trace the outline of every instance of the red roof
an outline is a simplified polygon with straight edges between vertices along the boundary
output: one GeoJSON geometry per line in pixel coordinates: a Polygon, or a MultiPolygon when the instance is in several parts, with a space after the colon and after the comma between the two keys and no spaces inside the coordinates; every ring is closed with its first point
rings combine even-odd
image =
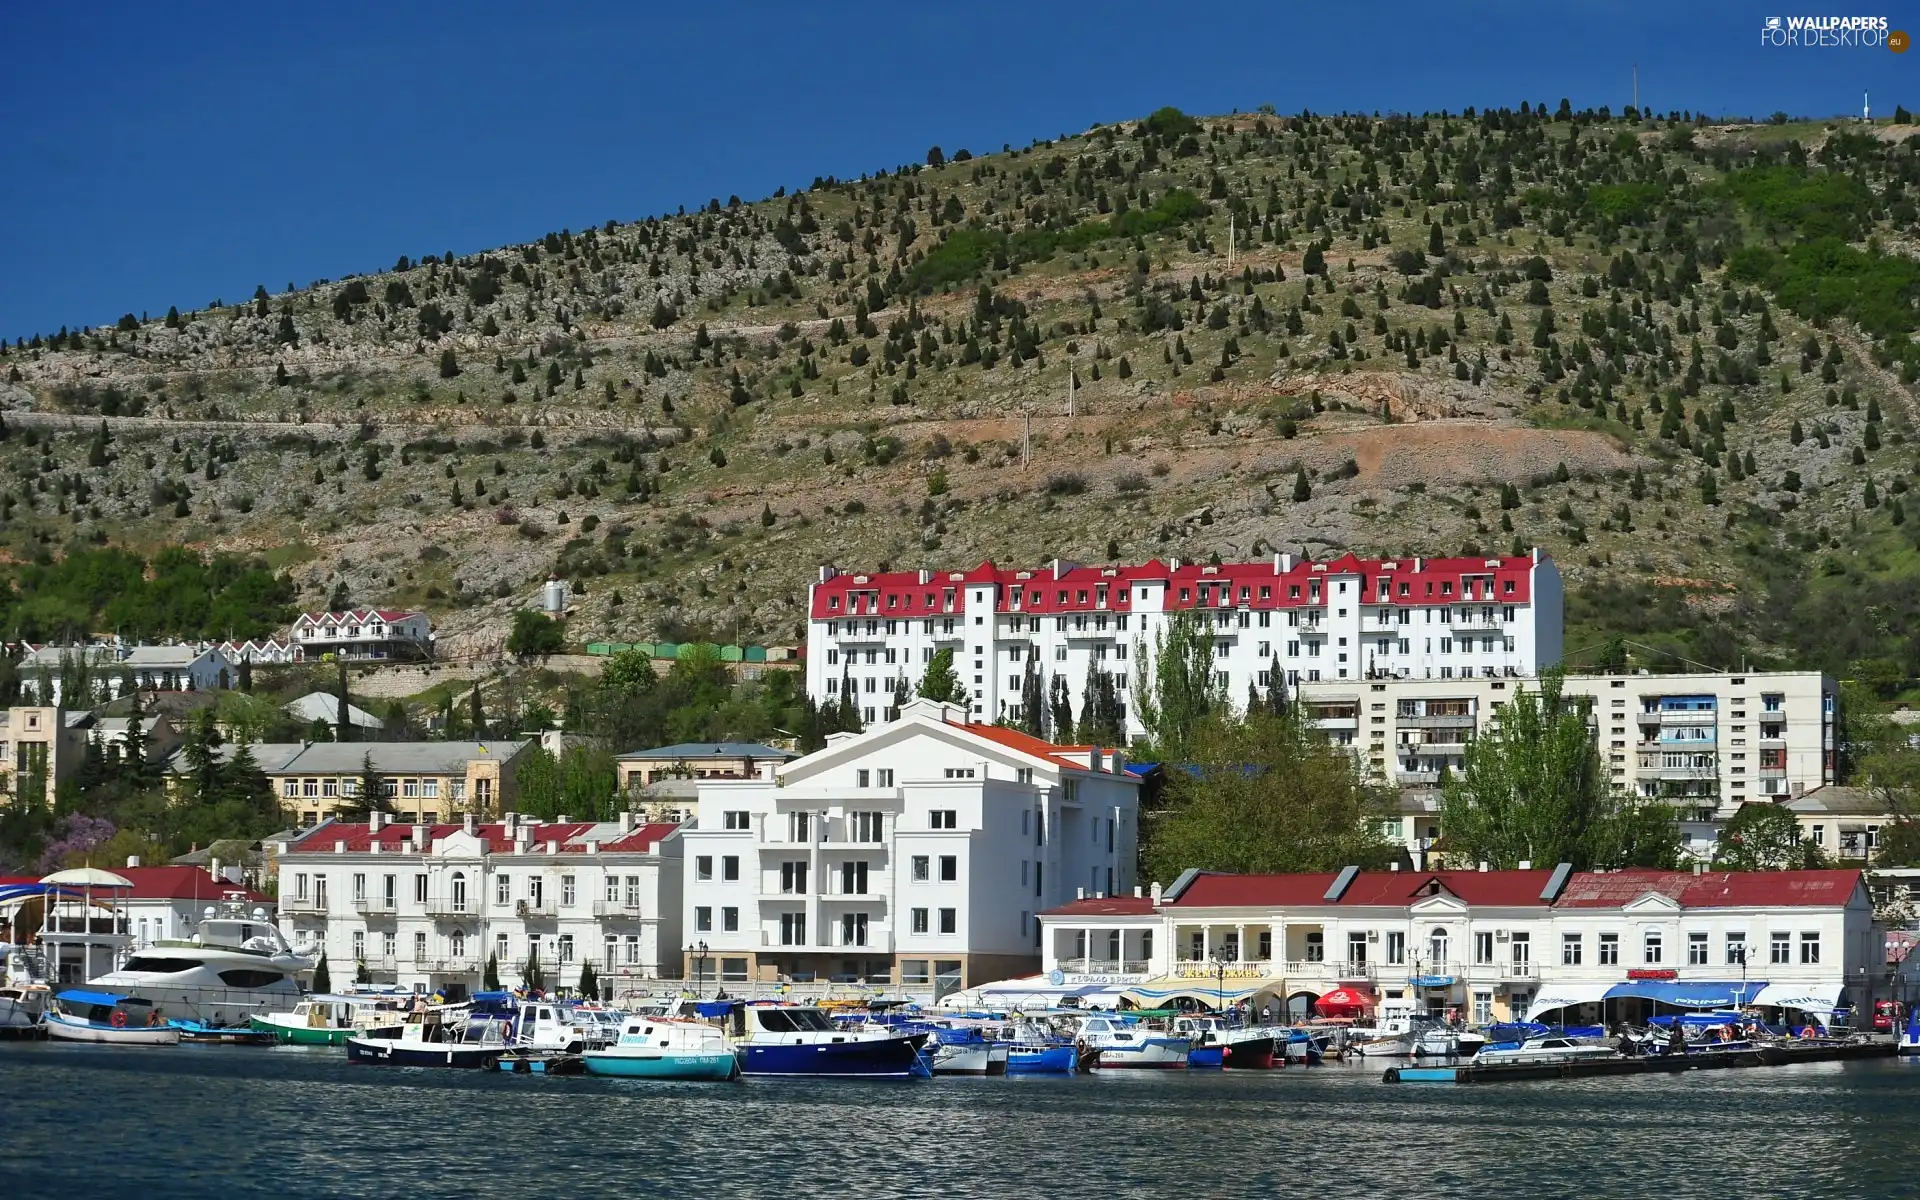
{"type": "MultiPolygon", "coordinates": [[[[1545,906],[1541,894],[1553,872],[1545,870],[1519,871],[1387,871],[1359,872],[1335,903],[1344,907],[1380,906],[1403,907],[1419,899],[1433,882],[1468,904],[1491,906],[1545,906]]],[[[1240,875],[1205,873],[1194,878],[1170,905],[1174,907],[1303,907],[1329,904],[1324,897],[1338,875],[1330,873],[1240,875]]]]}
{"type": "Polygon", "coordinates": [[[374,617],[391,623],[424,614],[405,610],[378,610],[369,608],[360,610],[347,610],[339,612],[302,613],[302,620],[313,623],[329,620],[338,621],[364,621],[374,617]]]}
{"type": "Polygon", "coordinates": [[[1122,896],[1088,897],[1072,901],[1039,914],[1046,916],[1124,916],[1149,915],[1154,912],[1154,902],[1150,896],[1122,896]]]}
{"type": "MultiPolygon", "coordinates": [[[[365,853],[377,842],[383,852],[397,852],[413,837],[414,827],[409,824],[388,824],[374,832],[366,825],[334,822],[312,830],[294,845],[299,852],[333,852],[336,843],[344,842],[347,853],[365,853]]],[[[551,823],[522,824],[522,831],[540,854],[547,843],[558,843],[558,853],[584,853],[586,836],[597,828],[594,822],[551,823]]],[[[602,850],[641,850],[663,839],[679,827],[672,824],[651,824],[602,843],[602,850]]],[[[489,853],[511,853],[516,845],[503,822],[476,825],[476,834],[484,840],[489,853]]],[[[462,824],[435,824],[428,826],[427,843],[462,832],[462,824]]]]}
{"type": "Polygon", "coordinates": [[[1071,748],[1052,743],[1019,730],[1003,726],[949,721],[950,725],[1025,754],[1047,760],[1063,770],[1086,770],[1086,768],[1062,756],[1059,752],[1071,748]]]}
{"type": "Polygon", "coordinates": [[[1841,907],[1848,903],[1862,879],[1860,870],[1835,870],[1702,873],[1629,870],[1603,873],[1582,873],[1571,876],[1556,906],[1574,908],[1607,908],[1624,906],[1652,891],[1678,902],[1684,908],[1745,907],[1841,907]]]}
{"type": "Polygon", "coordinates": [[[1163,586],[1162,610],[1201,607],[1271,609],[1324,604],[1330,599],[1324,579],[1355,578],[1354,601],[1367,604],[1430,605],[1461,601],[1530,602],[1533,557],[1364,559],[1348,554],[1327,562],[1282,558],[1222,565],[1149,563],[1127,566],[1082,566],[1064,563],[1033,569],[1003,569],[987,561],[968,571],[916,571],[836,574],[812,587],[811,616],[816,619],[855,616],[922,618],[966,611],[961,589],[969,585],[992,584],[995,611],[1043,614],[1131,610],[1136,583],[1163,586]]]}
{"type": "Polygon", "coordinates": [[[228,882],[216,880],[205,868],[189,865],[113,868],[111,872],[127,879],[135,886],[125,895],[133,899],[178,899],[216,901],[238,891],[248,903],[275,904],[272,898],[228,882]]]}

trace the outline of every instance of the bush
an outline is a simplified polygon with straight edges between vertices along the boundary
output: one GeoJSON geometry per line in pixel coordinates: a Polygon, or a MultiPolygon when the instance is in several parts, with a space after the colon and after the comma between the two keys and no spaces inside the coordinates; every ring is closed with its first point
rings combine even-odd
{"type": "Polygon", "coordinates": [[[1084,477],[1076,473],[1069,472],[1050,475],[1045,482],[1044,491],[1048,496],[1072,496],[1082,494],[1088,489],[1084,477]]]}

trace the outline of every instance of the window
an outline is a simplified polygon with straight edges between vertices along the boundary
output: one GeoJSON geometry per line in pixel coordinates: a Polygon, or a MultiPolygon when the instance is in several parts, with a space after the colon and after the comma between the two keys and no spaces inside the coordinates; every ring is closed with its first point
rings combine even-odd
{"type": "Polygon", "coordinates": [[[911,932],[918,934],[925,934],[929,932],[929,910],[923,907],[911,909],[911,932]]]}
{"type": "Polygon", "coordinates": [[[1747,960],[1747,951],[1744,932],[1730,932],[1726,935],[1725,964],[1731,966],[1744,965],[1747,960]]]}
{"type": "Polygon", "coordinates": [[[1598,937],[1598,951],[1597,960],[1599,965],[1607,966],[1618,965],[1619,961],[1619,935],[1615,933],[1600,933],[1598,937]]]}
{"type": "Polygon", "coordinates": [[[1390,965],[1403,965],[1406,961],[1406,936],[1404,932],[1394,931],[1386,934],[1386,962],[1390,965]]]}
{"type": "Polygon", "coordinates": [[[575,946],[573,934],[562,934],[559,938],[558,956],[560,963],[570,963],[574,961],[575,953],[575,946]]]}
{"type": "Polygon", "coordinates": [[[806,941],[806,914],[781,914],[780,921],[781,926],[780,945],[804,945],[806,941]]]}
{"type": "Polygon", "coordinates": [[[1474,963],[1480,965],[1491,964],[1494,960],[1494,934],[1490,931],[1478,931],[1473,934],[1474,957],[1474,963]]]}
{"type": "Polygon", "coordinates": [[[841,882],[840,895],[866,895],[868,890],[869,864],[864,861],[850,861],[841,863],[841,882]]]}
{"type": "Polygon", "coordinates": [[[696,906],[695,911],[695,930],[701,932],[710,932],[712,928],[712,909],[708,906],[696,906]]]}
{"type": "Polygon", "coordinates": [[[625,936],[623,944],[623,962],[629,966],[636,966],[640,963],[641,940],[639,935],[630,934],[625,936]]]}
{"type": "Polygon", "coordinates": [[[722,909],[723,932],[737,932],[739,928],[739,908],[732,906],[727,906],[722,909]]]}
{"type": "Polygon", "coordinates": [[[1643,964],[1650,966],[1657,966],[1663,961],[1663,936],[1660,931],[1648,930],[1643,935],[1643,964]]]}
{"type": "Polygon", "coordinates": [[[940,908],[939,913],[939,933],[944,934],[953,934],[957,932],[957,908],[940,908]]]}
{"type": "Polygon", "coordinates": [[[1688,955],[1687,962],[1689,966],[1706,966],[1709,961],[1709,935],[1704,931],[1690,931],[1688,935],[1688,955]]]}
{"type": "Polygon", "coordinates": [[[868,915],[864,913],[842,914],[841,930],[842,934],[841,944],[849,946],[866,946],[868,937],[868,915]]]}
{"type": "Polygon", "coordinates": [[[810,814],[806,812],[794,812],[789,814],[788,824],[789,840],[798,843],[810,842],[810,814]]]}
{"type": "Polygon", "coordinates": [[[927,882],[930,876],[930,857],[926,855],[916,855],[911,857],[910,864],[910,879],[915,882],[927,882]]]}
{"type": "Polygon", "coordinates": [[[952,830],[957,828],[957,812],[953,810],[932,810],[930,814],[930,828],[952,830]]]}
{"type": "Polygon", "coordinates": [[[851,840],[857,842],[880,842],[884,840],[884,829],[883,814],[879,812],[862,811],[849,814],[851,840]]]}
{"type": "Polygon", "coordinates": [[[357,930],[352,933],[351,942],[351,953],[356,962],[364,961],[365,955],[365,932],[357,930]]]}
{"type": "Polygon", "coordinates": [[[804,861],[782,863],[781,868],[781,890],[783,894],[805,894],[808,890],[808,876],[809,864],[804,861]]]}
{"type": "Polygon", "coordinates": [[[544,892],[543,880],[538,876],[529,876],[528,881],[528,903],[530,908],[537,910],[543,908],[544,892]]]}
{"type": "Polygon", "coordinates": [[[503,873],[495,877],[495,892],[494,903],[498,906],[506,906],[510,901],[510,876],[503,873]]]}
{"type": "MultiPolygon", "coordinates": [[[[1317,931],[1312,931],[1305,934],[1305,945],[1306,961],[1314,963],[1325,961],[1324,933],[1317,931]]],[[[1199,952],[1200,944],[1199,939],[1201,935],[1196,935],[1196,948],[1195,959],[1204,956],[1199,952]]]]}
{"type": "Polygon", "coordinates": [[[1770,963],[1775,964],[1788,964],[1791,960],[1791,935],[1784,932],[1772,932],[1770,936],[1770,963]]]}
{"type": "Polygon", "coordinates": [[[890,769],[878,769],[876,772],[877,786],[884,788],[890,788],[894,786],[894,771],[890,769]]]}
{"type": "Polygon", "coordinates": [[[1479,1026],[1492,1023],[1492,1009],[1493,993],[1489,991],[1474,991],[1472,1002],[1472,1021],[1479,1026]]]}
{"type": "Polygon", "coordinates": [[[1802,932],[1800,936],[1800,963],[1804,965],[1817,965],[1820,961],[1820,935],[1816,932],[1802,932]]]}
{"type": "Polygon", "coordinates": [[[428,960],[427,949],[427,936],[425,932],[415,932],[413,940],[413,958],[416,963],[423,963],[428,960]]]}
{"type": "Polygon", "coordinates": [[[871,786],[871,774],[869,770],[865,769],[860,769],[856,771],[856,787],[864,789],[871,786]]]}
{"type": "Polygon", "coordinates": [[[711,881],[713,877],[713,860],[711,855],[700,855],[695,857],[695,877],[697,881],[711,881]]]}
{"type": "Polygon", "coordinates": [[[1347,939],[1347,955],[1346,960],[1350,967],[1360,968],[1367,964],[1367,934],[1363,931],[1349,931],[1347,939]]]}
{"type": "Polygon", "coordinates": [[[729,855],[722,857],[722,880],[727,881],[738,881],[740,874],[740,861],[738,856],[729,855]]]}
{"type": "Polygon", "coordinates": [[[620,877],[613,875],[608,875],[605,880],[604,900],[608,905],[618,904],[620,895],[620,877]]]}
{"type": "Polygon", "coordinates": [[[1562,963],[1566,966],[1578,966],[1582,964],[1583,956],[1583,936],[1578,934],[1563,934],[1562,941],[1562,963]]]}
{"type": "Polygon", "coordinates": [[[744,831],[750,828],[749,813],[742,810],[728,810],[723,813],[723,824],[725,829],[730,830],[744,831]]]}
{"type": "Polygon", "coordinates": [[[958,880],[958,857],[951,855],[942,855],[939,860],[940,880],[944,882],[952,882],[958,880]]]}

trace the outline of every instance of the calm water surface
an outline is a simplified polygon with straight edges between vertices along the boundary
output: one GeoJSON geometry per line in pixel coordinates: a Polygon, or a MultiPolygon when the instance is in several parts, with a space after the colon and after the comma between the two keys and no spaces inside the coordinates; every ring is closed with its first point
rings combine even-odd
{"type": "Polygon", "coordinates": [[[1071,1079],[945,1079],[899,1083],[768,1080],[699,1085],[349,1066],[341,1050],[208,1047],[144,1050],[0,1043],[0,1197],[235,1196],[773,1196],[1295,1196],[1334,1200],[1374,1197],[1860,1197],[1920,1197],[1920,1064],[1895,1060],[1728,1071],[1699,1075],[1473,1087],[1383,1085],[1377,1065],[1236,1074],[1109,1074],[1071,1079]]]}

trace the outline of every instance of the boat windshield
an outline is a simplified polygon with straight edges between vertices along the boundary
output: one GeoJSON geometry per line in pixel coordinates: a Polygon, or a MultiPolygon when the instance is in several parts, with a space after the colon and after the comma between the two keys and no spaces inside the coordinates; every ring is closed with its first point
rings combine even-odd
{"type": "Polygon", "coordinates": [[[831,1031],[835,1028],[825,1015],[817,1009],[797,1008],[764,1008],[756,1010],[757,1019],[761,1029],[771,1032],[831,1031]]]}

